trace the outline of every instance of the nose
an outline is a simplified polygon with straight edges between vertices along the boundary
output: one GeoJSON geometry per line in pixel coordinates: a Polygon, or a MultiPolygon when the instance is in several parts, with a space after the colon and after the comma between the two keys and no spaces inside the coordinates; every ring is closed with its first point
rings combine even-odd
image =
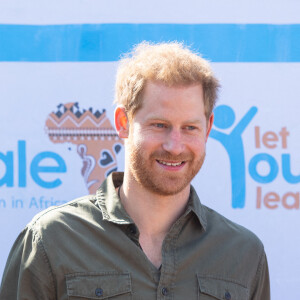
{"type": "Polygon", "coordinates": [[[166,135],[165,140],[162,147],[163,147],[163,149],[173,155],[178,155],[182,153],[184,149],[184,145],[182,139],[182,135],[179,129],[172,128],[166,135]]]}

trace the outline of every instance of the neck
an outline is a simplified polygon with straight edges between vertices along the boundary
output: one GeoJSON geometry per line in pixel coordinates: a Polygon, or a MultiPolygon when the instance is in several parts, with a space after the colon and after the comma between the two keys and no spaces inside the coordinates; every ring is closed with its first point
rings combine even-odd
{"type": "Polygon", "coordinates": [[[129,176],[125,173],[122,187],[120,193],[122,202],[127,212],[138,227],[141,234],[145,234],[151,236],[161,236],[163,239],[173,224],[183,213],[186,207],[190,191],[190,187],[189,185],[182,191],[174,195],[165,196],[154,193],[146,189],[129,176]]]}
{"type": "Polygon", "coordinates": [[[142,186],[134,180],[133,176],[128,176],[125,171],[123,184],[120,191],[120,198],[126,210],[137,226],[140,232],[139,241],[141,247],[148,258],[157,269],[162,263],[162,253],[161,251],[164,239],[171,227],[184,211],[188,200],[190,189],[189,185],[183,190],[175,195],[163,196],[152,192],[142,186]]]}

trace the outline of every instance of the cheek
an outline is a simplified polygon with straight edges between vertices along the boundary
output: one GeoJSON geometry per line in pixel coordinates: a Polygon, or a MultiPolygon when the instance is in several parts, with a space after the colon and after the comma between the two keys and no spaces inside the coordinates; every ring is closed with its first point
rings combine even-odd
{"type": "Polygon", "coordinates": [[[161,144],[155,138],[151,136],[145,136],[141,137],[140,135],[140,137],[135,139],[135,144],[137,149],[138,147],[141,151],[145,152],[149,152],[149,153],[154,151],[158,149],[156,148],[159,148],[161,144]]]}
{"type": "Polygon", "coordinates": [[[206,144],[205,142],[205,138],[191,138],[187,143],[189,149],[196,154],[199,154],[206,150],[205,149],[206,144]]]}
{"type": "Polygon", "coordinates": [[[148,151],[150,147],[149,138],[145,137],[144,135],[137,131],[136,131],[131,135],[129,143],[131,148],[131,150],[130,151],[142,153],[144,153],[148,151]]]}
{"type": "Polygon", "coordinates": [[[142,148],[145,143],[145,138],[143,134],[141,132],[137,131],[133,133],[132,140],[135,147],[136,148],[140,148],[138,149],[142,148]]]}
{"type": "Polygon", "coordinates": [[[138,145],[141,143],[142,137],[140,126],[138,124],[134,124],[130,127],[129,131],[129,135],[128,139],[131,145],[137,146],[138,145]]]}
{"type": "Polygon", "coordinates": [[[154,132],[150,130],[141,130],[143,129],[137,127],[132,134],[132,140],[133,142],[136,147],[145,149],[145,150],[157,147],[163,143],[164,139],[163,134],[161,133],[154,132]]]}

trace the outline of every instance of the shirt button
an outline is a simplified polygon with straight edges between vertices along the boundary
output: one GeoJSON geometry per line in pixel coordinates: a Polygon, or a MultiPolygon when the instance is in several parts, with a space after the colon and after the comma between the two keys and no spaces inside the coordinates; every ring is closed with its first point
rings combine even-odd
{"type": "Polygon", "coordinates": [[[135,235],[137,233],[136,226],[132,224],[129,226],[129,230],[131,234],[135,235]]]}
{"type": "Polygon", "coordinates": [[[231,300],[231,294],[228,292],[226,292],[225,295],[225,299],[227,300],[231,300]]]}
{"type": "Polygon", "coordinates": [[[162,295],[167,296],[168,294],[168,289],[165,287],[163,287],[161,291],[162,293],[162,295]]]}
{"type": "Polygon", "coordinates": [[[95,293],[96,296],[99,297],[103,295],[103,290],[100,288],[96,288],[95,293]]]}

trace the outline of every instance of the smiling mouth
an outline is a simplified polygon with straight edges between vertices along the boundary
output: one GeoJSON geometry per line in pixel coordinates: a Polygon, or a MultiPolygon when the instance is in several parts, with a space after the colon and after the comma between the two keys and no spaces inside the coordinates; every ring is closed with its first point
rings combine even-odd
{"type": "Polygon", "coordinates": [[[178,162],[168,162],[160,160],[157,160],[157,162],[163,165],[177,167],[185,163],[184,161],[178,162]]]}

